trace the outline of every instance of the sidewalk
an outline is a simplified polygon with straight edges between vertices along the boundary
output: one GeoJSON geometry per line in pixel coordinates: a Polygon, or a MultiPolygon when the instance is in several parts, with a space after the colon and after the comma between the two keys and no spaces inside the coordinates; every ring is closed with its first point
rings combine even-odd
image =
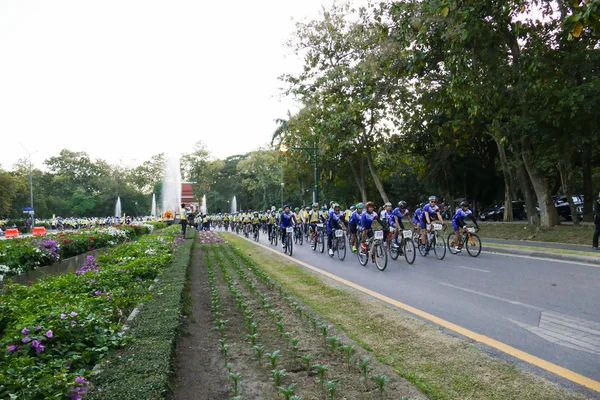
{"type": "Polygon", "coordinates": [[[536,257],[562,260],[589,263],[600,265],[600,251],[594,251],[591,246],[569,244],[549,242],[528,241],[522,240],[508,240],[481,238],[482,242],[482,248],[484,251],[508,254],[521,255],[536,257]]]}

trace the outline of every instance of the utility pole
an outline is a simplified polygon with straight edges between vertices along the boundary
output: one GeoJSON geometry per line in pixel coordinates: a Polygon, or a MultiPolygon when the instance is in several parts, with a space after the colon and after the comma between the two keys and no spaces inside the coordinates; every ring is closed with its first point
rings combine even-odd
{"type": "Polygon", "coordinates": [[[24,145],[20,142],[20,144],[28,154],[29,158],[29,174],[30,194],[30,204],[31,210],[32,226],[32,230],[35,225],[35,219],[34,215],[35,215],[33,207],[33,201],[32,180],[32,170],[31,153],[26,149],[24,145]]]}

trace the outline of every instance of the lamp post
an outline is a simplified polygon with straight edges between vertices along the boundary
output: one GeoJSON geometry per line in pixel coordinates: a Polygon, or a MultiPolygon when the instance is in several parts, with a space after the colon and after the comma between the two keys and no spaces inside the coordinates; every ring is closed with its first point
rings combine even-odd
{"type": "Polygon", "coordinates": [[[35,220],[34,215],[35,215],[33,207],[33,201],[32,180],[32,171],[31,154],[25,147],[21,142],[20,144],[28,154],[29,158],[29,174],[30,194],[30,204],[31,210],[32,226],[32,230],[35,225],[35,220]]]}
{"type": "Polygon", "coordinates": [[[284,144],[281,144],[280,149],[280,153],[286,153],[290,150],[303,150],[307,152],[311,157],[313,161],[314,165],[314,182],[315,180],[313,195],[313,202],[318,202],[319,195],[318,188],[318,149],[316,146],[312,147],[289,147],[284,144]]]}

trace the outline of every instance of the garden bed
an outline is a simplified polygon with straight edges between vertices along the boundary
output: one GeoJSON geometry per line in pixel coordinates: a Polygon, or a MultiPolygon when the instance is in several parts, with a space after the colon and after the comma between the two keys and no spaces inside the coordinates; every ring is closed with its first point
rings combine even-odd
{"type": "Polygon", "coordinates": [[[195,304],[201,304],[204,311],[197,314],[203,320],[190,323],[187,328],[188,336],[206,338],[199,347],[197,342],[190,350],[184,337],[178,348],[178,366],[172,398],[196,398],[200,390],[204,399],[219,399],[228,395],[251,399],[289,399],[294,397],[299,399],[377,399],[426,398],[423,394],[351,340],[343,335],[316,313],[293,298],[289,293],[242,253],[226,244],[202,245],[206,260],[201,264],[194,264],[194,268],[204,271],[208,283],[198,288],[204,292],[195,304]],[[203,368],[201,363],[212,367],[203,368]]]}
{"type": "Polygon", "coordinates": [[[137,242],[124,244],[111,249],[97,259],[88,256],[85,264],[76,273],[44,278],[29,286],[8,283],[0,298],[0,398],[39,399],[69,397],[76,399],[87,391],[92,367],[112,350],[130,341],[129,336],[118,334],[132,308],[143,299],[148,299],[148,286],[171,262],[175,250],[183,240],[177,239],[176,230],[169,230],[160,235],[146,235],[137,242]]]}

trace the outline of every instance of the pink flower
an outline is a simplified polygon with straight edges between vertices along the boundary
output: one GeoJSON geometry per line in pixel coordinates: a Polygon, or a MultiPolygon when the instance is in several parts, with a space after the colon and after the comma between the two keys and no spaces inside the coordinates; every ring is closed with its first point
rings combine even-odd
{"type": "Polygon", "coordinates": [[[45,335],[46,335],[47,338],[52,338],[53,336],[53,332],[52,330],[48,330],[45,335]]]}

